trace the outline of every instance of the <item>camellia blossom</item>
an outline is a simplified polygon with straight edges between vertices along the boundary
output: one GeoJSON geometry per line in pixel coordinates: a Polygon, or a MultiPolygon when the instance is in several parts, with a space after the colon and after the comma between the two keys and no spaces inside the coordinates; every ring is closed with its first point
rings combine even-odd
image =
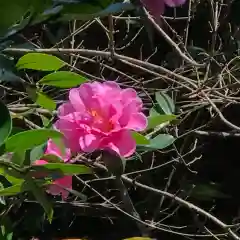
{"type": "MultiPolygon", "coordinates": [[[[49,186],[47,191],[51,194],[54,195],[62,195],[62,198],[65,199],[68,197],[69,193],[68,191],[63,188],[67,188],[72,189],[72,176],[64,176],[53,181],[53,183],[49,186]]],[[[61,152],[61,151],[55,143],[50,139],[47,144],[47,147],[45,153],[46,154],[56,155],[58,157],[64,160],[64,162],[68,162],[70,160],[71,154],[70,149],[66,148],[64,156],[61,152]]],[[[41,160],[37,160],[33,163],[36,165],[42,165],[47,163],[47,161],[40,159],[41,160]]]]}
{"type": "Polygon", "coordinates": [[[67,146],[74,152],[92,152],[96,150],[110,149],[121,155],[119,156],[127,157],[133,154],[136,148],[136,143],[131,134],[131,130],[137,131],[141,131],[145,129],[147,125],[147,118],[142,112],[142,102],[133,88],[121,89],[119,85],[111,80],[103,83],[95,82],[82,84],[79,88],[74,88],[69,91],[69,101],[61,105],[58,110],[58,116],[59,118],[55,124],[55,127],[65,135],[67,146]]]}
{"type": "Polygon", "coordinates": [[[142,3],[147,9],[154,17],[158,17],[163,14],[165,9],[165,5],[169,6],[170,7],[176,7],[181,5],[185,3],[187,1],[185,0],[141,0],[142,3]]]}

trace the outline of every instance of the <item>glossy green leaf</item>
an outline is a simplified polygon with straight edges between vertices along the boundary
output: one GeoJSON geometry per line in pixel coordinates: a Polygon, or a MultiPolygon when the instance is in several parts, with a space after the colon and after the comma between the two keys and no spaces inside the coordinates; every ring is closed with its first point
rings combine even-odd
{"type": "Polygon", "coordinates": [[[46,143],[45,143],[43,144],[42,144],[33,148],[32,150],[31,148],[30,155],[30,162],[33,163],[37,160],[38,160],[42,157],[40,156],[43,156],[46,149],[46,143]]]}
{"type": "Polygon", "coordinates": [[[0,120],[0,145],[2,145],[8,137],[10,134],[12,130],[12,121],[9,110],[8,109],[2,101],[0,101],[0,111],[1,115],[0,120]]]}
{"type": "Polygon", "coordinates": [[[64,136],[59,132],[54,130],[48,129],[37,129],[35,130],[30,130],[22,132],[21,132],[10,137],[6,142],[6,149],[10,152],[16,151],[19,150],[27,150],[37,146],[45,143],[50,138],[54,139],[55,138],[61,138],[64,136]]]}
{"type": "Polygon", "coordinates": [[[161,149],[163,149],[171,145],[175,140],[175,139],[172,135],[166,134],[160,134],[158,135],[152,139],[150,141],[150,145],[149,143],[150,148],[161,149]]]}
{"type": "Polygon", "coordinates": [[[14,152],[12,157],[11,160],[13,163],[19,166],[23,166],[24,164],[25,159],[26,151],[19,150],[14,152]]]}
{"type": "Polygon", "coordinates": [[[56,71],[66,65],[66,63],[60,59],[55,56],[47,54],[41,53],[28,53],[19,59],[16,66],[19,69],[29,69],[43,71],[56,71]]]}
{"type": "Polygon", "coordinates": [[[49,200],[48,199],[46,194],[43,189],[36,184],[33,179],[29,178],[28,177],[26,183],[25,188],[30,191],[31,191],[38,202],[39,203],[40,203],[48,217],[48,219],[51,223],[53,216],[53,208],[49,200]]]}
{"type": "Polygon", "coordinates": [[[155,96],[160,112],[158,112],[162,114],[166,114],[170,115],[174,113],[175,111],[175,106],[173,100],[166,94],[161,92],[157,92],[155,95],[155,96]]]}
{"type": "Polygon", "coordinates": [[[173,114],[169,115],[165,114],[166,115],[160,115],[150,116],[148,119],[148,127],[146,128],[150,129],[154,128],[160,125],[160,124],[168,122],[173,120],[176,119],[176,115],[171,115],[173,114]]]}
{"type": "Polygon", "coordinates": [[[45,154],[41,156],[41,160],[42,159],[50,163],[59,163],[64,162],[61,158],[55,155],[51,154],[45,154]]]}
{"type": "Polygon", "coordinates": [[[45,116],[41,114],[40,117],[42,121],[43,127],[44,127],[48,128],[46,127],[51,123],[51,119],[50,119],[45,116]]]}
{"type": "Polygon", "coordinates": [[[91,169],[91,168],[88,167],[84,165],[76,164],[57,163],[56,163],[49,163],[42,165],[38,165],[32,166],[32,169],[38,171],[44,171],[44,169],[58,171],[64,174],[65,175],[85,174],[91,174],[93,173],[91,169]]]}
{"type": "Polygon", "coordinates": [[[85,82],[87,82],[87,78],[84,77],[76,73],[68,71],[58,71],[47,75],[41,79],[38,83],[40,84],[62,88],[71,88],[79,85],[85,82]]]}
{"type": "Polygon", "coordinates": [[[14,185],[10,187],[5,188],[0,190],[0,196],[13,196],[18,194],[22,192],[22,190],[23,182],[20,183],[15,185],[14,185]]]}
{"type": "Polygon", "coordinates": [[[166,134],[160,134],[158,135],[152,139],[150,139],[150,144],[145,146],[148,148],[153,149],[158,149],[160,150],[165,148],[171,145],[175,140],[175,139],[172,135],[166,134]]]}
{"type": "Polygon", "coordinates": [[[148,139],[144,136],[137,132],[132,132],[132,136],[136,142],[137,145],[145,145],[150,143],[148,139]]]}
{"type": "Polygon", "coordinates": [[[37,93],[36,103],[42,107],[51,111],[54,111],[56,108],[56,104],[50,97],[45,94],[41,92],[37,92],[36,95],[37,93]]]}
{"type": "Polygon", "coordinates": [[[17,178],[11,175],[11,170],[7,170],[2,168],[0,168],[0,175],[4,176],[8,182],[12,184],[13,185],[21,184],[25,181],[23,179],[19,178],[17,178]]]}

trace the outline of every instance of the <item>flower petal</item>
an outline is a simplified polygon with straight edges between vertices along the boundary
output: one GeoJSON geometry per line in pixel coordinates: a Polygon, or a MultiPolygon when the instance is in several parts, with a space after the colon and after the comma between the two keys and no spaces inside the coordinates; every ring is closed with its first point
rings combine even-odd
{"type": "Polygon", "coordinates": [[[71,104],[75,110],[76,111],[82,112],[85,111],[85,106],[83,101],[82,100],[80,93],[80,88],[74,88],[70,90],[69,95],[69,99],[71,104]]]}
{"type": "Polygon", "coordinates": [[[67,147],[68,147],[72,150],[70,151],[76,152],[80,151],[79,141],[79,137],[82,133],[82,129],[79,129],[79,126],[75,123],[77,122],[71,122],[65,119],[58,119],[54,125],[56,129],[63,133],[66,140],[65,142],[67,147]]]}
{"type": "Polygon", "coordinates": [[[69,193],[68,191],[63,188],[67,188],[72,189],[72,176],[65,176],[63,177],[58,179],[53,182],[53,184],[48,187],[48,192],[53,195],[62,195],[62,198],[65,199],[68,197],[69,193]]]}
{"type": "Polygon", "coordinates": [[[71,158],[71,154],[70,149],[66,148],[65,149],[65,153],[66,154],[62,155],[61,151],[57,145],[53,142],[54,141],[50,139],[47,144],[47,148],[46,149],[45,154],[50,154],[55,155],[61,158],[66,162],[71,158]]]}
{"type": "Polygon", "coordinates": [[[59,117],[67,115],[73,112],[75,112],[75,110],[73,106],[70,102],[66,102],[68,103],[65,103],[59,106],[58,111],[58,115],[59,117]]]}
{"type": "Polygon", "coordinates": [[[130,117],[128,124],[126,126],[127,129],[130,129],[136,131],[144,131],[142,130],[146,129],[147,125],[148,124],[147,119],[145,115],[141,113],[135,113],[137,114],[132,114],[130,117]]]}
{"type": "Polygon", "coordinates": [[[96,136],[98,135],[90,134],[86,134],[82,136],[79,139],[79,144],[81,148],[82,151],[87,152],[92,152],[98,148],[100,143],[100,139],[96,136]]]}
{"type": "Polygon", "coordinates": [[[135,151],[136,149],[136,143],[134,139],[133,139],[130,131],[126,130],[123,130],[116,133],[113,133],[111,137],[111,142],[108,143],[107,148],[109,148],[118,153],[120,156],[127,157],[131,156],[135,151]]]}

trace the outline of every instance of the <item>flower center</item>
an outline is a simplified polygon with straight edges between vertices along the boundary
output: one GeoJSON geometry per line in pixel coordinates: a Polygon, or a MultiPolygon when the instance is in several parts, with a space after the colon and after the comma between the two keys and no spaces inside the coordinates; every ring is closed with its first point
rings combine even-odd
{"type": "Polygon", "coordinates": [[[104,118],[99,112],[95,110],[91,110],[90,113],[94,119],[94,120],[96,124],[100,124],[101,127],[100,128],[105,132],[109,132],[114,128],[114,124],[111,120],[105,119],[104,118]]]}

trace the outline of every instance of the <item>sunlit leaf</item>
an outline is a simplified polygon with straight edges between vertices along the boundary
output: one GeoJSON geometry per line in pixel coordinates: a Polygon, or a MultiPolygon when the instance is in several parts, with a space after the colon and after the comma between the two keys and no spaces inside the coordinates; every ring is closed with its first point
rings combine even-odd
{"type": "Polygon", "coordinates": [[[48,129],[36,129],[34,130],[30,130],[22,132],[21,132],[10,137],[6,142],[6,148],[9,152],[13,151],[22,150],[27,150],[37,146],[45,143],[50,138],[54,139],[55,138],[61,138],[64,136],[59,132],[54,130],[48,129]]]}
{"type": "Polygon", "coordinates": [[[79,85],[85,82],[87,82],[87,78],[84,77],[76,73],[68,71],[59,71],[52,73],[42,78],[38,83],[40,84],[62,88],[71,88],[79,85]]]}
{"type": "Polygon", "coordinates": [[[176,119],[176,115],[168,115],[166,114],[162,115],[158,114],[160,115],[150,116],[148,119],[148,127],[146,128],[150,129],[154,128],[163,123],[165,123],[173,120],[176,119]]]}
{"type": "Polygon", "coordinates": [[[32,169],[38,171],[44,171],[44,169],[49,170],[53,170],[58,171],[64,174],[65,175],[85,174],[92,174],[93,172],[90,168],[84,165],[76,164],[57,163],[56,163],[49,163],[42,165],[38,165],[32,166],[32,169]]]}
{"type": "Polygon", "coordinates": [[[10,187],[5,188],[0,190],[0,196],[13,196],[18,194],[22,192],[22,188],[23,182],[20,183],[15,185],[14,185],[10,187]]]}
{"type": "Polygon", "coordinates": [[[47,54],[41,53],[28,53],[19,59],[16,65],[17,68],[20,69],[29,69],[43,71],[56,71],[63,67],[66,63],[60,59],[55,56],[47,54]]]}
{"type": "Polygon", "coordinates": [[[132,132],[132,136],[136,142],[137,145],[145,145],[150,143],[148,139],[144,136],[137,132],[132,132]]]}
{"type": "Polygon", "coordinates": [[[156,149],[163,149],[171,145],[175,140],[175,139],[172,135],[166,134],[160,134],[158,135],[152,139],[150,140],[150,144],[148,146],[149,148],[156,149]]]}
{"type": "Polygon", "coordinates": [[[37,94],[36,103],[44,108],[52,111],[56,109],[56,104],[50,97],[45,94],[41,92],[37,92],[37,94]]]}

